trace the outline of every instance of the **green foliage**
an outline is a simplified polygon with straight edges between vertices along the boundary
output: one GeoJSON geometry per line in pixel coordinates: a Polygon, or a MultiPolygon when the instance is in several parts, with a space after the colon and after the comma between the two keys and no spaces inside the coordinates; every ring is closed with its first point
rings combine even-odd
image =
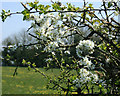
{"type": "Polygon", "coordinates": [[[59,6],[61,6],[61,3],[60,2],[56,2],[52,4],[52,7],[55,11],[63,9],[59,6]]]}
{"type": "Polygon", "coordinates": [[[26,8],[25,10],[21,12],[24,16],[23,19],[23,21],[29,19],[30,15],[30,13],[26,8]]]}
{"type": "Polygon", "coordinates": [[[79,7],[75,8],[76,7],[71,4],[71,3],[67,3],[67,10],[70,11],[76,11],[76,9],[78,10],[80,8],[77,8],[79,7]]]}
{"type": "Polygon", "coordinates": [[[22,64],[26,64],[26,62],[23,58],[22,64]]]}
{"type": "Polygon", "coordinates": [[[38,9],[38,5],[36,5],[40,2],[36,0],[33,2],[28,3],[28,5],[36,10],[38,9]]]}
{"type": "Polygon", "coordinates": [[[3,9],[2,10],[0,17],[1,17],[3,22],[4,22],[7,17],[10,16],[10,10],[6,11],[3,9]]]}
{"type": "Polygon", "coordinates": [[[108,8],[109,8],[113,5],[112,2],[108,2],[108,8]]]}
{"type": "Polygon", "coordinates": [[[91,4],[90,2],[89,7],[93,9],[93,7],[94,9],[93,4],[91,4]]]}

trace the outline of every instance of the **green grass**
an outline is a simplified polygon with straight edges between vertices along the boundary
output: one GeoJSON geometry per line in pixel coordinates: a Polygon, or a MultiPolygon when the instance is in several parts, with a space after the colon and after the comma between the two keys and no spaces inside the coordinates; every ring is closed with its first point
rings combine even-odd
{"type": "MultiPolygon", "coordinates": [[[[31,68],[31,71],[28,70],[27,67],[19,67],[17,73],[18,71],[18,75],[13,77],[13,72],[14,74],[15,67],[2,67],[2,94],[55,94],[58,92],[48,89],[46,89],[47,79],[43,77],[40,73],[34,72],[31,68]]],[[[47,71],[46,71],[42,68],[40,68],[40,70],[51,77],[54,75],[58,75],[59,73],[59,69],[53,69],[53,72],[49,71],[51,70],[47,71]]],[[[96,85],[94,91],[97,92],[98,92],[98,88],[96,85]]],[[[87,90],[84,90],[84,93],[87,93],[87,90]]],[[[90,84],[89,87],[91,86],[90,84]]]]}
{"type": "MultiPolygon", "coordinates": [[[[51,94],[56,93],[56,91],[50,90],[48,90],[46,89],[47,79],[45,78],[39,73],[34,72],[33,70],[29,71],[28,72],[27,68],[23,67],[18,68],[18,75],[13,77],[13,72],[14,74],[15,67],[2,67],[2,94],[51,94]]],[[[45,73],[46,73],[51,76],[53,75],[52,72],[48,71],[46,72],[44,69],[40,68],[41,71],[45,73]]],[[[53,72],[53,73],[57,74],[59,73],[58,69],[54,69],[53,72]]]]}

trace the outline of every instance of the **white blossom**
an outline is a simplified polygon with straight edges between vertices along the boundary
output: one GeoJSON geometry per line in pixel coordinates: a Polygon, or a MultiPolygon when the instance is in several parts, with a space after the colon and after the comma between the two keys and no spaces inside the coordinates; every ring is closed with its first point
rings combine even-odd
{"type": "Polygon", "coordinates": [[[52,55],[55,55],[55,52],[52,52],[52,55]]]}
{"type": "Polygon", "coordinates": [[[81,39],[80,43],[76,46],[76,52],[79,57],[82,57],[82,54],[86,55],[91,54],[93,53],[94,49],[93,50],[94,46],[94,42],[89,40],[84,40],[82,41],[81,39]]]}
{"type": "Polygon", "coordinates": [[[110,40],[111,39],[115,38],[115,36],[111,34],[108,34],[110,40]]]}
{"type": "Polygon", "coordinates": [[[10,45],[7,47],[12,48],[14,47],[14,45],[10,45]]]}
{"type": "Polygon", "coordinates": [[[73,85],[74,83],[76,87],[79,88],[85,83],[90,82],[92,80],[93,83],[96,83],[99,79],[98,80],[98,75],[97,74],[93,74],[89,71],[86,69],[82,68],[81,70],[80,68],[80,78],[75,78],[77,79],[73,80],[73,85]]]}
{"type": "Polygon", "coordinates": [[[47,60],[46,58],[46,62],[48,62],[52,61],[52,58],[48,58],[47,60]]]}
{"type": "Polygon", "coordinates": [[[108,64],[110,62],[110,58],[107,58],[106,61],[108,64]]]}
{"type": "Polygon", "coordinates": [[[98,80],[98,75],[96,74],[92,74],[92,76],[91,76],[93,79],[93,81],[91,82],[96,83],[98,80]]]}
{"type": "Polygon", "coordinates": [[[88,59],[87,55],[86,57],[82,57],[84,58],[77,62],[81,65],[84,65],[86,67],[91,68],[92,64],[92,62],[88,59]]]}
{"type": "Polygon", "coordinates": [[[66,50],[68,51],[63,52],[66,54],[70,54],[70,51],[66,50]]]}

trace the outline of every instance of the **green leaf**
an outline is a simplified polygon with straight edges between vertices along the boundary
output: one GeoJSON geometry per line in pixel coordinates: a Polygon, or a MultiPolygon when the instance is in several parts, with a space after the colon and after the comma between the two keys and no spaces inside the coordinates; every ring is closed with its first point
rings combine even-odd
{"type": "Polygon", "coordinates": [[[29,6],[36,9],[38,8],[37,4],[40,2],[36,0],[33,2],[28,3],[29,6]]]}
{"type": "Polygon", "coordinates": [[[35,67],[36,67],[35,63],[33,63],[32,66],[35,67]]]}
{"type": "Polygon", "coordinates": [[[87,16],[86,19],[87,20],[89,21],[89,18],[87,16]]]}
{"type": "Polygon", "coordinates": [[[112,5],[112,2],[108,2],[108,7],[109,9],[112,5]]]}
{"type": "Polygon", "coordinates": [[[115,10],[118,11],[118,8],[116,6],[115,10]]]}
{"type": "Polygon", "coordinates": [[[22,63],[22,64],[26,64],[26,62],[23,58],[22,63]]]}
{"type": "Polygon", "coordinates": [[[23,21],[26,20],[26,16],[24,16],[23,19],[23,21]]]}
{"type": "Polygon", "coordinates": [[[80,11],[81,9],[78,7],[75,8],[76,11],[80,11]]]}
{"type": "Polygon", "coordinates": [[[74,87],[70,86],[72,87],[69,87],[69,90],[72,91],[74,90],[74,87]]]}
{"type": "Polygon", "coordinates": [[[39,2],[40,1],[36,0],[34,2],[34,4],[38,4],[39,2]]]}
{"type": "Polygon", "coordinates": [[[31,7],[34,7],[34,5],[32,2],[30,3],[27,4],[31,7]]]}
{"type": "Polygon", "coordinates": [[[10,56],[11,55],[7,54],[7,58],[10,58],[10,56]]]}
{"type": "Polygon", "coordinates": [[[106,48],[108,47],[104,47],[104,50],[108,49],[106,48]]]}
{"type": "Polygon", "coordinates": [[[10,13],[10,10],[8,10],[8,13],[10,13]]]}
{"type": "Polygon", "coordinates": [[[52,4],[53,9],[57,11],[57,10],[61,10],[60,4],[59,6],[57,3],[53,3],[55,4],[52,4]]]}
{"type": "Polygon", "coordinates": [[[29,65],[28,68],[29,72],[31,69],[31,67],[29,65]]]}
{"type": "Polygon", "coordinates": [[[90,7],[92,7],[94,5],[90,3],[89,6],[90,7]]]}
{"type": "Polygon", "coordinates": [[[30,63],[32,62],[27,62],[28,65],[32,64],[30,63]]]}
{"type": "Polygon", "coordinates": [[[43,9],[47,10],[52,6],[46,5],[47,6],[43,9]]]}
{"type": "Polygon", "coordinates": [[[30,15],[30,12],[27,10],[25,10],[21,12],[24,16],[23,19],[23,21],[29,19],[30,15]]]}
{"type": "Polygon", "coordinates": [[[5,13],[5,11],[6,10],[2,9],[2,12],[5,13]]]}
{"type": "Polygon", "coordinates": [[[66,67],[69,67],[69,64],[66,64],[66,67]]]}
{"type": "Polygon", "coordinates": [[[0,18],[1,16],[3,23],[7,17],[10,16],[10,11],[9,9],[7,13],[3,8],[1,14],[3,15],[0,15],[0,18]]]}
{"type": "Polygon", "coordinates": [[[37,68],[35,68],[35,72],[38,72],[40,70],[37,68]]]}

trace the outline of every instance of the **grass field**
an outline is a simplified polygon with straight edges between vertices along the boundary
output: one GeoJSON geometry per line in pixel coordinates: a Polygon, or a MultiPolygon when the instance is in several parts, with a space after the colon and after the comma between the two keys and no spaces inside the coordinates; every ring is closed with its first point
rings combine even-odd
{"type": "MultiPolygon", "coordinates": [[[[52,90],[47,90],[46,88],[47,80],[39,73],[34,72],[33,70],[29,71],[28,72],[27,68],[23,67],[18,68],[18,75],[13,77],[13,72],[14,74],[15,67],[2,67],[2,94],[52,94],[57,92],[52,90]]],[[[52,76],[53,75],[52,72],[48,71],[47,72],[43,69],[41,68],[40,70],[52,76]]],[[[58,74],[59,70],[58,72],[58,69],[54,69],[53,72],[53,73],[58,74]]]]}
{"type": "MultiPolygon", "coordinates": [[[[46,89],[47,79],[43,77],[40,73],[35,72],[32,70],[30,71],[26,68],[28,67],[19,67],[17,73],[18,71],[18,75],[13,77],[13,72],[14,74],[15,67],[2,67],[2,94],[57,94],[57,92],[55,91],[46,89]]],[[[58,75],[59,73],[59,69],[54,69],[52,73],[49,69],[49,71],[46,71],[42,68],[40,68],[41,71],[48,75],[52,77],[54,75],[52,74],[58,75]]],[[[95,92],[99,91],[98,90],[98,87],[95,87],[95,92]]],[[[83,91],[86,93],[87,90],[83,91]]],[[[91,86],[90,84],[89,86],[91,86]]]]}

